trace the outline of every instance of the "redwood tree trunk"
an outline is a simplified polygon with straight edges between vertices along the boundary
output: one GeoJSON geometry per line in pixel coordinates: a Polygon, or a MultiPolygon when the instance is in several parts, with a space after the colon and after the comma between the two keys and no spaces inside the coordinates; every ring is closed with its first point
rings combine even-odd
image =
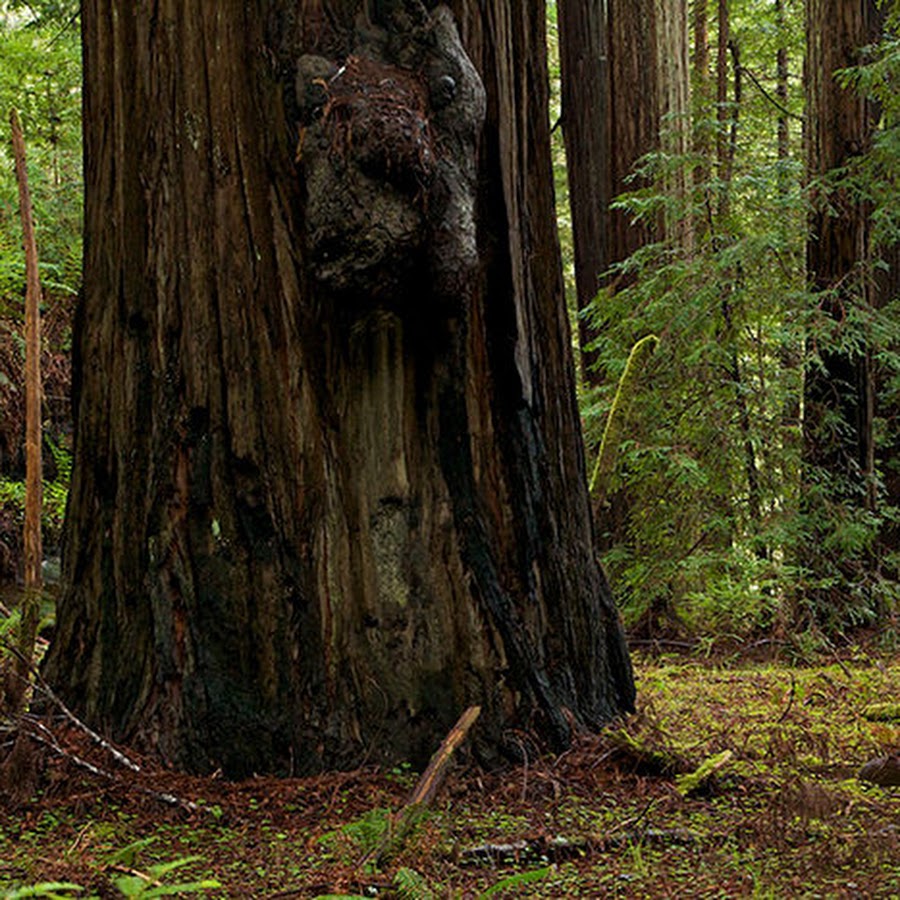
{"type": "MultiPolygon", "coordinates": [[[[860,50],[877,37],[880,18],[875,0],[841,0],[837,3],[810,0],[807,7],[807,151],[809,175],[816,177],[843,166],[869,148],[876,119],[872,105],[850,88],[842,87],[835,78],[836,71],[858,65],[860,50]]],[[[844,483],[841,493],[850,502],[872,504],[874,465],[873,421],[874,409],[872,367],[868,352],[864,349],[857,352],[827,351],[821,354],[823,366],[807,370],[804,396],[806,412],[804,430],[806,462],[825,469],[844,483]]],[[[846,318],[850,304],[871,302],[863,270],[868,259],[870,226],[867,207],[843,190],[813,199],[806,264],[812,288],[822,292],[822,311],[840,323],[846,318]]]]}
{"type": "MultiPolygon", "coordinates": [[[[816,525],[815,516],[832,504],[850,511],[875,509],[874,379],[871,352],[864,344],[853,349],[834,348],[835,342],[819,351],[820,365],[807,366],[804,387],[803,453],[805,481],[803,503],[814,522],[803,562],[815,577],[827,577],[833,586],[810,590],[807,599],[813,617],[831,616],[854,621],[855,612],[849,608],[869,578],[870,563],[858,555],[825,550],[832,535],[833,516],[816,525]]],[[[851,88],[840,86],[835,72],[860,64],[860,50],[877,37],[880,17],[875,0],[811,0],[807,5],[807,117],[806,131],[808,171],[812,179],[849,164],[854,156],[867,152],[877,120],[873,106],[851,88]]],[[[853,306],[864,308],[874,302],[867,267],[870,262],[870,209],[847,190],[825,187],[812,197],[807,254],[808,279],[812,288],[819,292],[823,320],[839,337],[853,317],[853,306]]]]}
{"type": "Polygon", "coordinates": [[[76,328],[76,451],[64,553],[64,591],[46,673],[67,700],[92,722],[183,767],[235,774],[426,758],[465,707],[483,706],[475,741],[487,758],[503,752],[509,727],[527,728],[554,748],[566,746],[574,727],[593,728],[634,703],[630,666],[608,588],[594,556],[553,207],[543,9],[511,0],[484,5],[467,0],[429,12],[418,2],[333,2],[160,3],[151,11],[123,0],[89,0],[84,4],[86,195],[85,293],[76,328]]]}
{"type": "MultiPolygon", "coordinates": [[[[609,230],[612,181],[610,126],[610,84],[607,9],[607,1],[558,0],[560,50],[563,134],[566,148],[566,164],[572,217],[577,309],[581,312],[593,302],[601,286],[601,277],[611,263],[609,230]]],[[[602,373],[596,369],[596,354],[588,350],[597,333],[587,317],[581,317],[579,323],[582,373],[586,382],[595,384],[602,381],[602,373]]]]}
{"type": "MultiPolygon", "coordinates": [[[[646,186],[646,181],[629,181],[639,158],[660,148],[661,106],[661,93],[657,46],[660,36],[657,29],[657,0],[610,0],[609,13],[611,93],[609,130],[611,146],[610,161],[611,197],[646,186]]],[[[616,209],[610,212],[610,249],[606,267],[622,262],[654,238],[654,222],[635,223],[632,216],[624,210],[616,209]]],[[[615,287],[622,286],[620,278],[615,287]]]]}

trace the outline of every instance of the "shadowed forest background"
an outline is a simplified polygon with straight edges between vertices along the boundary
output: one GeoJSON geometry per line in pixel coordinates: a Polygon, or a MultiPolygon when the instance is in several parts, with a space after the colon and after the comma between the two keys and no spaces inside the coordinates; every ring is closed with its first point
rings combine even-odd
{"type": "MultiPolygon", "coordinates": [[[[503,735],[517,765],[504,773],[484,773],[467,757],[439,803],[397,835],[415,777],[408,762],[390,768],[367,758],[350,772],[306,781],[251,779],[238,785],[172,774],[137,756],[143,774],[124,775],[74,724],[45,741],[46,758],[22,769],[3,763],[0,787],[9,809],[0,817],[0,891],[4,897],[74,895],[76,881],[91,896],[146,896],[204,890],[219,896],[490,896],[894,896],[900,887],[897,828],[900,571],[900,96],[900,9],[896,2],[799,0],[608,0],[607,4],[547,2],[549,105],[557,227],[571,326],[595,546],[634,651],[639,713],[578,741],[567,754],[525,730],[503,735]],[[888,761],[891,775],[859,780],[860,766],[888,761]]],[[[56,634],[55,600],[72,463],[72,328],[83,289],[82,67],[79,3],[34,1],[0,3],[0,110],[18,109],[26,138],[42,283],[44,589],[29,658],[41,659],[56,634]]],[[[11,145],[0,143],[0,652],[6,674],[17,669],[25,643],[20,606],[25,500],[24,259],[11,145]]],[[[17,724],[0,729],[11,751],[17,724]]]]}

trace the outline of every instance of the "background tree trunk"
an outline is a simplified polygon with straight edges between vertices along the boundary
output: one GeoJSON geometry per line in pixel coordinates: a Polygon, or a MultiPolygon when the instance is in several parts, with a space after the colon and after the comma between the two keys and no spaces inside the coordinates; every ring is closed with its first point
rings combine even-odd
{"type": "MultiPolygon", "coordinates": [[[[871,103],[837,82],[835,72],[859,64],[859,51],[877,36],[880,17],[874,0],[841,0],[836,4],[813,0],[807,5],[807,161],[809,176],[815,178],[847,164],[851,158],[867,151],[877,120],[871,103]]],[[[843,493],[850,502],[870,505],[873,501],[874,447],[872,431],[874,406],[870,353],[825,351],[821,354],[822,368],[812,367],[805,373],[805,457],[809,464],[822,467],[844,483],[843,493]]],[[[821,310],[839,323],[845,320],[850,304],[871,301],[863,269],[869,257],[869,222],[867,208],[843,189],[813,198],[806,266],[812,287],[822,293],[821,310]]]]}
{"type": "Polygon", "coordinates": [[[513,0],[453,3],[464,46],[487,91],[483,133],[475,122],[485,96],[441,9],[428,16],[419,3],[255,2],[241,5],[161,3],[155,15],[121,0],[88,0],[83,8],[87,204],[86,289],[76,328],[76,451],[64,553],[64,588],[46,673],[60,691],[88,720],[183,767],[240,774],[402,759],[424,761],[464,708],[483,706],[475,741],[487,758],[503,751],[508,727],[528,728],[558,749],[568,743],[573,725],[593,728],[634,703],[630,666],[608,586],[595,563],[553,207],[543,9],[513,0]],[[383,110],[353,133],[353,108],[383,110]],[[418,135],[411,144],[389,140],[398,121],[418,135]],[[352,108],[352,84],[372,102],[352,108]]]}
{"type": "MultiPolygon", "coordinates": [[[[587,2],[583,0],[559,0],[558,11],[560,48],[563,133],[566,149],[566,164],[572,217],[577,309],[582,312],[596,298],[603,274],[610,265],[609,233],[611,192],[610,89],[607,1],[587,2]]],[[[602,374],[596,370],[596,356],[587,349],[597,334],[588,319],[583,316],[579,321],[582,373],[586,382],[596,384],[602,380],[602,374]]]]}
{"type": "MultiPolygon", "coordinates": [[[[817,352],[821,365],[808,365],[805,373],[803,438],[804,482],[802,502],[811,516],[830,505],[842,505],[850,513],[875,509],[874,374],[870,348],[864,343],[856,349],[834,348],[838,341],[826,335],[827,344],[817,352]]],[[[835,72],[860,64],[860,50],[876,38],[881,18],[875,0],[839,0],[837,4],[811,0],[807,5],[807,57],[806,61],[807,119],[806,131],[808,175],[813,180],[846,165],[869,149],[878,118],[873,105],[852,88],[839,85],[835,72]]],[[[834,188],[825,182],[813,191],[806,256],[809,284],[821,297],[819,305],[825,323],[832,322],[837,338],[853,319],[853,309],[876,304],[870,277],[870,209],[845,187],[834,188]]],[[[804,563],[815,577],[833,578],[836,572],[842,576],[832,588],[813,588],[806,596],[813,618],[843,617],[853,622],[851,586],[869,582],[868,564],[858,553],[855,559],[828,558],[822,552],[824,537],[814,523],[804,563]]]]}
{"type": "MultiPolygon", "coordinates": [[[[656,0],[639,0],[635,2],[609,1],[610,79],[610,164],[611,198],[646,186],[646,180],[629,180],[640,158],[660,148],[661,103],[656,0]]],[[[617,209],[610,212],[610,249],[607,267],[623,261],[654,238],[654,222],[633,223],[631,216],[624,210],[617,209]]],[[[616,288],[623,284],[620,276],[616,282],[616,288]]]]}

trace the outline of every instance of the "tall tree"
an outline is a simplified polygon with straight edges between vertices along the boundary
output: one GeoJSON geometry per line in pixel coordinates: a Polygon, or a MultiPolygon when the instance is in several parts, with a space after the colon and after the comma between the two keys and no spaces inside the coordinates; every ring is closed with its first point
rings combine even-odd
{"type": "Polygon", "coordinates": [[[870,259],[870,208],[844,187],[830,188],[825,176],[848,165],[870,148],[877,117],[875,104],[836,78],[837,72],[859,65],[861,50],[877,37],[881,18],[876,0],[809,0],[807,7],[807,48],[806,71],[807,97],[807,163],[809,176],[820,186],[812,201],[806,259],[810,286],[818,292],[819,307],[836,336],[818,352],[819,363],[809,367],[805,380],[804,456],[811,475],[807,503],[822,504],[824,484],[827,502],[844,503],[849,509],[872,510],[875,502],[874,385],[871,352],[865,341],[842,340],[842,335],[857,317],[853,314],[872,304],[871,283],[864,270],[870,259]]]}
{"type": "MultiPolygon", "coordinates": [[[[661,121],[660,84],[661,76],[658,64],[657,49],[658,34],[656,0],[642,0],[632,3],[613,0],[609,4],[610,82],[610,148],[609,163],[610,193],[612,197],[646,185],[647,181],[636,182],[632,180],[638,160],[659,148],[661,121]]],[[[606,268],[623,261],[654,237],[654,223],[646,221],[636,222],[625,210],[613,209],[610,216],[609,255],[606,268]]]]}
{"type": "MultiPolygon", "coordinates": [[[[608,206],[617,195],[647,185],[647,179],[635,181],[635,170],[642,157],[661,149],[670,154],[684,154],[688,150],[690,85],[687,0],[604,0],[598,3],[581,0],[559,0],[559,13],[563,119],[573,230],[578,310],[591,306],[607,271],[653,239],[657,228],[677,235],[684,246],[690,243],[690,223],[681,216],[667,222],[635,221],[630,214],[608,206]]],[[[581,320],[580,337],[585,378],[595,383],[603,381],[588,348],[597,335],[586,316],[581,320]]],[[[687,188],[687,179],[679,171],[670,189],[682,198],[687,188]]],[[[614,286],[623,284],[620,276],[614,286]]]]}
{"type": "Polygon", "coordinates": [[[91,721],[191,769],[304,771],[365,760],[422,759],[465,706],[481,704],[480,748],[488,756],[502,752],[508,726],[527,727],[555,748],[633,705],[633,685],[620,625],[603,575],[595,562],[553,207],[544,22],[541,4],[458,0],[449,7],[410,0],[257,0],[242,4],[163,2],[150,9],[120,0],[88,0],[83,4],[86,161],[85,293],[76,331],[76,445],[57,632],[46,667],[52,683],[91,721]]]}
{"type": "MultiPolygon", "coordinates": [[[[570,203],[572,215],[577,308],[581,313],[593,302],[601,285],[601,279],[611,260],[609,207],[613,182],[611,177],[610,102],[610,84],[607,9],[607,1],[559,0],[557,8],[559,26],[563,133],[566,149],[566,172],[570,187],[570,203]]],[[[583,378],[589,382],[598,382],[602,376],[596,369],[595,355],[588,350],[595,334],[588,317],[582,316],[579,321],[579,336],[583,378]]]]}

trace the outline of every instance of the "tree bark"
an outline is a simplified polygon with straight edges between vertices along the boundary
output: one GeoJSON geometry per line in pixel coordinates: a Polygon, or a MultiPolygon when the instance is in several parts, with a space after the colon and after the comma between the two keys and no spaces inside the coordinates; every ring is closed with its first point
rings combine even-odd
{"type": "Polygon", "coordinates": [[[25,142],[16,110],[11,110],[10,120],[23,235],[26,270],[25,326],[25,437],[26,471],[25,509],[23,533],[24,593],[22,598],[18,645],[20,655],[15,664],[15,677],[7,698],[11,710],[18,714],[26,701],[27,688],[30,678],[29,668],[34,650],[40,613],[40,599],[43,583],[42,515],[43,497],[42,468],[42,436],[41,323],[40,319],[41,289],[36,238],[28,179],[25,142]]]}
{"type": "MultiPolygon", "coordinates": [[[[823,337],[833,346],[816,347],[819,363],[806,366],[804,385],[802,508],[812,517],[803,559],[813,578],[826,578],[828,586],[810,588],[805,597],[810,616],[835,621],[858,621],[857,599],[871,582],[872,561],[866,552],[827,552],[832,522],[816,520],[823,508],[837,507],[843,515],[875,510],[877,502],[874,429],[875,387],[871,348],[864,342],[855,349],[835,348],[836,339],[853,317],[853,307],[863,310],[877,302],[871,283],[870,208],[845,188],[829,186],[825,179],[811,197],[806,259],[808,283],[818,294],[823,325],[834,333],[823,337]]],[[[837,4],[811,0],[807,6],[807,122],[805,131],[808,173],[813,180],[846,165],[869,149],[878,118],[873,104],[849,87],[841,87],[834,73],[860,64],[860,50],[877,38],[880,18],[876,0],[841,0],[837,4]]]]}
{"type": "Polygon", "coordinates": [[[42,502],[41,415],[42,392],[40,359],[41,337],[40,307],[41,293],[37,248],[27,172],[25,144],[17,112],[12,109],[10,118],[26,266],[25,331],[25,361],[26,425],[25,432],[26,475],[25,517],[23,534],[24,582],[26,590],[39,592],[42,587],[42,544],[41,521],[42,502]]]}
{"type": "MultiPolygon", "coordinates": [[[[610,84],[607,9],[607,1],[558,0],[563,130],[573,230],[577,308],[581,313],[594,301],[601,286],[601,278],[611,262],[609,232],[611,191],[610,84]]],[[[596,354],[588,350],[597,333],[586,316],[579,319],[582,374],[586,383],[596,384],[602,382],[602,373],[597,370],[596,354]]]]}
{"type": "Polygon", "coordinates": [[[484,758],[497,758],[509,727],[526,728],[558,750],[578,727],[593,728],[633,705],[633,682],[619,622],[604,576],[595,562],[553,206],[543,10],[514,0],[452,4],[328,2],[161,3],[153,13],[123,0],[90,0],[84,4],[86,179],[86,290],[76,326],[76,449],[64,555],[64,589],[46,674],[86,719],[185,768],[228,772],[295,771],[403,759],[422,762],[467,706],[483,707],[474,741],[484,758]]]}
{"type": "MultiPolygon", "coordinates": [[[[814,178],[839,168],[868,149],[877,120],[871,103],[860,97],[853,89],[839,86],[834,73],[860,63],[859,51],[877,37],[880,18],[875,0],[843,0],[836,4],[813,0],[807,6],[807,161],[809,176],[814,178]]],[[[843,482],[844,499],[871,507],[874,502],[874,445],[873,438],[874,398],[871,360],[868,352],[825,351],[821,353],[822,367],[809,367],[805,381],[804,451],[807,464],[821,467],[843,482]]],[[[822,292],[822,313],[839,323],[846,319],[849,304],[871,301],[863,269],[868,259],[870,226],[867,207],[842,189],[813,199],[807,255],[808,278],[813,289],[822,292]]]]}
{"type": "MultiPolygon", "coordinates": [[[[657,41],[657,0],[640,0],[633,2],[609,0],[610,79],[610,163],[611,197],[646,186],[646,180],[629,181],[639,159],[649,153],[659,149],[661,113],[657,41]]],[[[662,223],[648,222],[635,223],[627,212],[616,208],[610,212],[610,243],[608,267],[623,261],[654,239],[657,226],[662,223]]],[[[615,288],[626,286],[620,275],[616,281],[615,288]]]]}

